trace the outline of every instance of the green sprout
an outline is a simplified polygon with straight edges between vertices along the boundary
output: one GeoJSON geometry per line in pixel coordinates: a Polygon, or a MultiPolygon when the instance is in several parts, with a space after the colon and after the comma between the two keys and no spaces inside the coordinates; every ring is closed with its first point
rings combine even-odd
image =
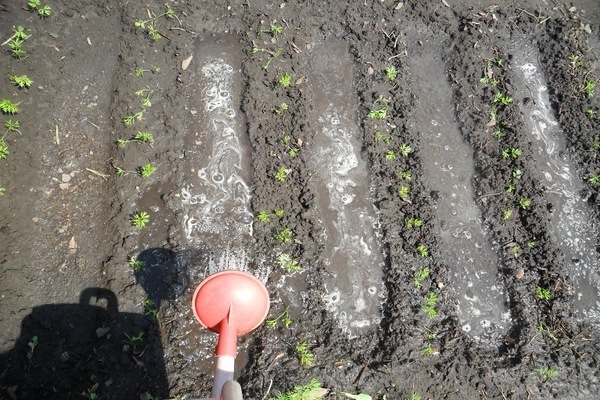
{"type": "Polygon", "coordinates": [[[160,67],[156,66],[152,66],[151,69],[147,69],[139,68],[134,71],[135,76],[139,77],[143,77],[144,73],[149,72],[156,73],[160,72],[160,67]]]}
{"type": "Polygon", "coordinates": [[[4,124],[6,129],[5,135],[11,132],[16,132],[20,134],[21,134],[20,130],[20,122],[17,120],[13,121],[12,119],[7,119],[4,124]]]}
{"type": "Polygon", "coordinates": [[[518,148],[505,148],[502,152],[502,158],[507,159],[511,158],[514,159],[518,158],[522,153],[522,151],[518,148]]]}
{"type": "Polygon", "coordinates": [[[583,64],[583,62],[578,55],[571,54],[568,58],[570,64],[573,69],[579,69],[583,64]]]}
{"type": "Polygon", "coordinates": [[[19,76],[15,75],[11,75],[10,74],[9,79],[13,84],[19,88],[29,88],[33,85],[33,80],[31,79],[26,75],[21,75],[19,76]]]}
{"type": "Polygon", "coordinates": [[[41,4],[41,0],[30,0],[28,3],[28,7],[33,11],[37,11],[39,16],[43,18],[51,15],[51,7],[47,5],[43,6],[41,4]]]}
{"type": "Polygon", "coordinates": [[[515,245],[511,247],[511,253],[512,253],[514,257],[518,257],[521,254],[522,250],[520,246],[519,245],[515,245]]]}
{"type": "Polygon", "coordinates": [[[545,366],[536,371],[541,382],[545,382],[554,378],[558,377],[559,375],[558,371],[557,371],[552,368],[548,366],[545,366]]]}
{"type": "Polygon", "coordinates": [[[289,316],[288,307],[286,307],[284,311],[279,315],[275,318],[266,320],[266,323],[269,328],[274,328],[278,327],[280,321],[282,323],[284,327],[289,328],[292,324],[293,322],[289,316]]]}
{"type": "Polygon", "coordinates": [[[375,108],[368,113],[368,118],[375,119],[384,119],[387,117],[387,113],[388,107],[386,106],[377,106],[379,107],[375,108]]]}
{"type": "Polygon", "coordinates": [[[537,328],[540,333],[544,334],[554,341],[558,341],[558,339],[551,329],[542,322],[540,321],[537,328]]]}
{"type": "Polygon", "coordinates": [[[506,133],[499,128],[493,132],[493,136],[497,138],[501,138],[507,135],[506,134],[506,133]]]}
{"type": "Polygon", "coordinates": [[[0,184],[0,196],[4,196],[6,191],[5,187],[0,184]]]}
{"type": "Polygon", "coordinates": [[[421,227],[423,223],[422,219],[421,219],[417,217],[412,217],[405,220],[405,227],[409,229],[421,227]]]}
{"type": "Polygon", "coordinates": [[[117,144],[120,148],[124,148],[130,143],[134,142],[143,144],[148,143],[152,147],[154,141],[153,134],[149,132],[143,131],[139,131],[132,139],[117,139],[117,144]]]}
{"type": "Polygon", "coordinates": [[[298,345],[297,345],[295,350],[298,357],[302,366],[308,367],[313,365],[314,363],[314,354],[312,354],[308,348],[308,345],[306,341],[302,343],[298,345]]]}
{"type": "Polygon", "coordinates": [[[439,301],[438,296],[435,292],[432,292],[428,294],[428,295],[424,300],[423,304],[422,302],[422,307],[426,314],[432,319],[437,316],[437,309],[436,309],[438,302],[439,301]]]}
{"type": "Polygon", "coordinates": [[[505,191],[508,193],[513,193],[516,189],[516,185],[514,183],[510,183],[506,188],[505,191]]]}
{"type": "Polygon", "coordinates": [[[28,341],[28,346],[30,350],[30,351],[32,354],[39,343],[38,336],[33,336],[29,342],[28,341]]]}
{"type": "Polygon", "coordinates": [[[528,209],[531,205],[531,200],[526,198],[524,198],[519,200],[519,204],[522,209],[528,209]]]}
{"type": "Polygon", "coordinates": [[[412,154],[413,150],[411,146],[407,144],[401,144],[399,150],[400,154],[405,157],[407,157],[411,152],[412,154]]]}
{"type": "Polygon", "coordinates": [[[289,107],[287,103],[285,102],[283,102],[278,106],[273,107],[273,109],[274,113],[278,115],[282,115],[285,111],[289,109],[289,107]]]}
{"type": "Polygon", "coordinates": [[[283,88],[288,88],[291,84],[292,75],[287,72],[286,72],[282,74],[282,75],[277,81],[280,87],[281,86],[283,88]]]}
{"type": "Polygon", "coordinates": [[[126,333],[124,333],[125,335],[128,339],[130,344],[136,345],[135,344],[143,342],[144,338],[144,334],[145,334],[143,330],[140,330],[136,335],[130,336],[126,333]]]}
{"type": "Polygon", "coordinates": [[[512,216],[512,209],[507,209],[503,211],[503,219],[505,220],[509,220],[512,216]]]}
{"type": "Polygon", "coordinates": [[[270,222],[271,216],[272,215],[268,214],[264,211],[260,211],[257,215],[257,219],[261,222],[266,223],[270,222]]]}
{"type": "Polygon", "coordinates": [[[594,96],[595,94],[595,89],[597,85],[596,82],[592,81],[585,81],[585,83],[583,89],[583,93],[584,93],[590,98],[594,96]]]}
{"type": "Polygon", "coordinates": [[[401,178],[407,181],[410,181],[412,178],[411,172],[407,170],[406,171],[402,171],[400,175],[401,178]]]}
{"type": "Polygon", "coordinates": [[[138,170],[141,177],[148,177],[152,175],[157,169],[158,168],[154,166],[150,163],[148,163],[143,166],[139,167],[139,169],[138,170]]]}
{"type": "Polygon", "coordinates": [[[274,238],[279,241],[285,244],[287,244],[291,243],[292,239],[292,230],[289,228],[284,228],[284,229],[275,233],[274,238]]]}
{"type": "Polygon", "coordinates": [[[285,182],[290,171],[283,165],[278,169],[274,175],[274,178],[279,182],[285,182]]]}
{"type": "Polygon", "coordinates": [[[503,95],[501,92],[497,92],[492,103],[497,104],[499,103],[506,106],[510,104],[513,100],[511,97],[503,95]]]}
{"type": "Polygon", "coordinates": [[[259,35],[263,34],[264,33],[269,33],[273,35],[273,37],[275,37],[283,32],[283,28],[281,25],[273,24],[266,29],[260,27],[257,33],[259,35]]]}
{"type": "Polygon", "coordinates": [[[134,27],[143,29],[150,39],[155,42],[159,40],[164,35],[159,32],[156,26],[157,21],[162,17],[170,20],[176,17],[174,10],[167,5],[165,12],[161,14],[156,16],[152,15],[151,19],[145,20],[135,20],[134,27]]]}
{"type": "Polygon", "coordinates": [[[91,400],[98,400],[97,389],[98,391],[99,383],[95,383],[91,388],[88,388],[86,389],[87,393],[87,397],[91,400]]]}
{"type": "Polygon", "coordinates": [[[396,78],[398,74],[398,71],[392,64],[385,69],[386,77],[389,81],[394,81],[396,78]]]}
{"type": "Polygon", "coordinates": [[[375,134],[375,139],[377,142],[381,141],[387,145],[389,145],[391,142],[392,137],[391,134],[387,133],[384,133],[380,131],[376,131],[375,134]]]}
{"type": "Polygon", "coordinates": [[[132,225],[137,228],[144,228],[150,221],[150,215],[146,212],[138,212],[133,215],[132,220],[132,225]]]}
{"type": "Polygon", "coordinates": [[[543,301],[547,301],[550,299],[551,295],[551,293],[549,289],[546,289],[539,286],[536,286],[535,291],[535,293],[538,298],[539,299],[543,301]]]}
{"type": "Polygon", "coordinates": [[[132,266],[135,272],[140,272],[145,266],[145,262],[141,260],[139,260],[134,257],[130,257],[128,261],[129,265],[132,266]]]}
{"type": "Polygon", "coordinates": [[[13,34],[8,40],[8,46],[10,49],[13,56],[19,60],[21,60],[26,57],[26,52],[22,49],[24,41],[28,39],[31,35],[27,34],[22,26],[18,26],[17,28],[13,27],[13,34]]]}
{"type": "Polygon", "coordinates": [[[3,98],[5,99],[0,100],[0,111],[5,114],[9,114],[11,115],[18,114],[20,111],[18,104],[9,99],[3,98]]]}
{"type": "Polygon", "coordinates": [[[408,201],[410,193],[410,189],[408,185],[401,185],[397,192],[400,198],[405,201],[408,201]]]}
{"type": "Polygon", "coordinates": [[[529,242],[528,240],[526,244],[528,248],[533,248],[537,245],[536,241],[530,240],[529,242]]]}
{"type": "Polygon", "coordinates": [[[8,145],[4,139],[2,138],[0,138],[0,160],[5,159],[10,155],[10,151],[8,145]]]}
{"type": "Polygon", "coordinates": [[[279,257],[277,262],[279,266],[283,268],[288,273],[292,273],[298,271],[302,269],[301,265],[288,254],[284,253],[282,253],[279,257]]]}
{"type": "Polygon", "coordinates": [[[388,150],[385,155],[385,159],[390,161],[395,159],[396,157],[396,152],[393,150],[388,150]]]}
{"type": "Polygon", "coordinates": [[[596,183],[600,182],[600,174],[592,174],[588,176],[588,182],[592,184],[596,184],[596,183]]]}
{"type": "Polygon", "coordinates": [[[151,316],[154,318],[158,318],[159,314],[159,312],[158,308],[152,299],[145,299],[142,303],[145,309],[145,315],[151,316]]]}
{"type": "Polygon", "coordinates": [[[422,288],[423,283],[430,275],[430,271],[429,267],[424,267],[414,273],[413,280],[415,287],[415,288],[419,289],[422,288]]]}
{"type": "Polygon", "coordinates": [[[423,244],[419,244],[416,248],[416,252],[420,254],[423,258],[427,257],[429,254],[427,247],[423,244]]]}
{"type": "Polygon", "coordinates": [[[296,386],[293,391],[278,394],[276,398],[270,400],[321,400],[326,395],[327,391],[321,388],[321,384],[317,379],[312,379],[308,384],[300,386],[296,386]]]}

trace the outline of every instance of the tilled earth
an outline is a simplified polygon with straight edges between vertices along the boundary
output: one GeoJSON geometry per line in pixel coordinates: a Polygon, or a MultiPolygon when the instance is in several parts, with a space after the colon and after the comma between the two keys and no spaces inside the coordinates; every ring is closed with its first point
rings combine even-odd
{"type": "Polygon", "coordinates": [[[225,58],[235,68],[223,72],[236,76],[232,94],[249,162],[241,167],[252,196],[248,208],[254,216],[251,232],[236,243],[247,249],[247,269],[265,281],[272,297],[270,320],[288,310],[292,325],[262,326],[240,343],[237,374],[248,399],[269,399],[315,379],[330,392],[324,398],[344,398],[343,392],[368,394],[377,399],[547,399],[600,399],[598,286],[579,299],[571,268],[579,262],[560,245],[552,217],[558,206],[549,185],[539,178],[538,142],[531,139],[527,117],[537,101],[524,93],[515,59],[523,40],[530,44],[547,85],[551,113],[566,147],[559,156],[575,165],[574,175],[584,184],[578,194],[585,206],[587,236],[596,246],[587,256],[598,269],[600,142],[600,104],[595,90],[600,62],[600,6],[593,1],[570,4],[552,1],[505,2],[425,1],[278,2],[126,2],[109,0],[53,1],[51,14],[43,19],[23,1],[0,1],[0,98],[18,102],[19,114],[2,114],[3,135],[11,154],[0,161],[0,399],[79,398],[116,399],[209,397],[215,335],[203,331],[193,319],[190,302],[194,288],[214,266],[215,246],[239,239],[190,238],[186,230],[190,186],[204,143],[193,133],[210,124],[203,108],[202,69],[207,55],[225,58]],[[365,188],[376,214],[375,231],[384,262],[380,323],[348,334],[324,302],[327,281],[332,275],[319,194],[314,183],[320,178],[314,157],[320,119],[319,90],[326,77],[351,89],[351,110],[368,173],[365,188]],[[470,180],[483,227],[498,258],[494,279],[505,296],[511,324],[502,333],[483,338],[466,332],[451,274],[456,265],[442,245],[445,225],[436,212],[448,197],[428,185],[427,144],[420,126],[423,102],[437,104],[426,78],[447,85],[454,124],[473,154],[474,177],[470,180]],[[17,26],[27,29],[23,59],[13,57],[8,44],[17,26]],[[276,264],[280,253],[290,254],[303,268],[292,276],[276,264]],[[8,76],[27,74],[34,82],[30,89],[12,86],[8,76]],[[132,226],[132,215],[145,211],[151,220],[142,230],[132,226]],[[116,142],[133,138],[139,131],[153,133],[153,143],[116,142]],[[290,243],[280,243],[273,236],[287,227],[294,233],[290,243]],[[302,362],[296,347],[304,342],[315,359],[302,362]],[[276,81],[288,71],[292,84],[284,89],[276,81]],[[158,169],[145,178],[137,168],[149,164],[158,169]],[[368,118],[373,109],[386,109],[385,118],[368,118]],[[255,216],[285,210],[265,223],[255,216]],[[4,129],[8,120],[20,122],[19,132],[4,129]],[[392,65],[398,70],[395,79],[387,79],[385,69],[392,65]],[[334,48],[347,56],[317,56],[334,48]],[[417,216],[423,225],[409,228],[406,221],[417,216]],[[409,144],[412,150],[401,157],[400,152],[399,144],[409,144]],[[123,123],[126,116],[137,116],[131,125],[123,123]],[[584,313],[577,307],[582,301],[590,306],[584,313]],[[284,180],[274,179],[283,166],[284,180]],[[159,16],[171,8],[173,15],[159,16]]]}

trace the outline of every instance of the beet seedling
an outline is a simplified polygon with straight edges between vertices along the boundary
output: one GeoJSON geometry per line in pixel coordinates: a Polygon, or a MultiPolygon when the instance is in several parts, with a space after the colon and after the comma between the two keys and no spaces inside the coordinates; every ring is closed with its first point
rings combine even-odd
{"type": "Polygon", "coordinates": [[[156,26],[157,21],[162,17],[164,17],[169,20],[175,18],[175,14],[174,10],[167,5],[164,13],[156,16],[152,13],[151,19],[145,20],[140,19],[135,21],[134,25],[136,28],[140,28],[144,30],[144,31],[151,40],[155,42],[159,40],[163,36],[167,37],[159,32],[156,26]]]}
{"type": "Polygon", "coordinates": [[[551,295],[551,293],[549,289],[546,289],[539,286],[536,286],[535,291],[535,293],[539,300],[546,301],[547,301],[550,299],[551,295]]]}
{"type": "Polygon", "coordinates": [[[504,220],[509,220],[512,216],[512,209],[507,209],[505,210],[504,210],[502,215],[504,220]]]}
{"type": "Polygon", "coordinates": [[[584,94],[586,94],[589,99],[595,95],[595,90],[597,85],[596,82],[592,81],[585,81],[584,85],[582,90],[584,94]]]}
{"type": "Polygon", "coordinates": [[[430,272],[430,271],[429,267],[424,267],[414,273],[413,280],[416,289],[421,289],[424,281],[428,278],[429,278],[430,272]]]}
{"type": "Polygon", "coordinates": [[[503,94],[501,93],[503,92],[497,92],[492,103],[497,104],[499,103],[505,106],[509,105],[513,100],[512,98],[503,94]]]}
{"type": "Polygon", "coordinates": [[[592,174],[588,176],[588,182],[592,184],[597,184],[599,181],[600,183],[600,175],[598,174],[592,174]]]}
{"type": "Polygon", "coordinates": [[[273,37],[275,37],[283,32],[283,27],[280,25],[275,24],[271,24],[268,29],[265,29],[261,27],[258,28],[257,35],[259,35],[259,36],[264,33],[269,33],[273,35],[273,37]]]}
{"type": "Polygon", "coordinates": [[[10,74],[9,79],[13,84],[19,88],[29,88],[33,85],[33,80],[31,79],[26,75],[16,76],[18,75],[11,75],[10,74]]]}
{"type": "Polygon", "coordinates": [[[417,253],[421,255],[421,257],[426,258],[429,254],[427,247],[423,244],[419,244],[415,249],[417,253]]]}
{"type": "Polygon", "coordinates": [[[5,195],[6,190],[4,186],[1,183],[0,185],[0,197],[5,195]]]}
{"type": "Polygon", "coordinates": [[[411,152],[412,154],[413,150],[411,146],[407,144],[401,144],[399,150],[400,154],[404,157],[407,157],[411,152]]]}
{"type": "Polygon", "coordinates": [[[410,181],[412,180],[412,176],[410,171],[406,170],[407,171],[402,171],[400,174],[400,176],[403,180],[410,181]]]}
{"type": "Polygon", "coordinates": [[[4,99],[0,100],[0,111],[5,114],[14,115],[19,113],[20,111],[19,107],[19,103],[16,103],[9,99],[4,99]]]}
{"type": "Polygon", "coordinates": [[[282,115],[284,112],[285,111],[289,109],[289,107],[287,103],[286,102],[282,102],[280,105],[280,106],[273,107],[273,109],[274,113],[278,115],[282,115]]]}
{"type": "Polygon", "coordinates": [[[17,28],[13,27],[13,35],[6,41],[1,45],[7,44],[7,42],[13,56],[19,60],[21,60],[26,57],[26,52],[22,49],[24,41],[28,39],[31,35],[27,34],[22,26],[18,26],[17,28]]]}
{"type": "Polygon", "coordinates": [[[134,142],[143,144],[148,143],[152,147],[154,141],[153,134],[148,132],[143,131],[139,131],[132,139],[124,140],[126,139],[117,139],[117,143],[120,148],[124,148],[130,143],[134,142]]]}
{"type": "Polygon", "coordinates": [[[31,340],[28,342],[28,346],[30,350],[30,353],[33,353],[35,349],[39,343],[38,336],[33,336],[31,340]]]}
{"type": "Polygon", "coordinates": [[[257,219],[262,223],[266,223],[270,222],[271,218],[271,217],[276,216],[280,218],[284,215],[284,210],[282,209],[273,209],[273,214],[269,214],[264,211],[260,211],[257,215],[257,219]]]}
{"type": "Polygon", "coordinates": [[[409,229],[421,227],[423,223],[423,222],[420,218],[416,217],[412,217],[405,220],[405,227],[409,229]]]}
{"type": "Polygon", "coordinates": [[[403,200],[406,201],[408,201],[410,196],[410,189],[408,185],[401,185],[397,192],[399,197],[403,200]]]}
{"type": "Polygon", "coordinates": [[[545,382],[554,378],[558,377],[559,375],[558,371],[557,371],[552,368],[548,366],[545,366],[536,371],[541,382],[545,382]]]}
{"type": "Polygon", "coordinates": [[[504,148],[502,152],[502,158],[507,159],[511,158],[514,159],[518,158],[522,153],[522,151],[518,148],[504,148]]]}
{"type": "Polygon", "coordinates": [[[581,60],[580,56],[574,55],[576,54],[572,54],[568,57],[569,63],[574,70],[576,70],[580,68],[583,64],[583,60],[581,60]]]}
{"type": "Polygon", "coordinates": [[[8,145],[4,139],[0,139],[0,160],[5,159],[7,158],[10,153],[8,145]]]}
{"type": "Polygon", "coordinates": [[[529,208],[531,205],[531,200],[526,198],[522,198],[524,199],[520,199],[519,202],[520,207],[525,210],[529,208]]]}
{"type": "Polygon", "coordinates": [[[135,213],[132,218],[132,225],[137,228],[144,228],[150,221],[150,215],[146,212],[141,212],[135,213]]]}
{"type": "Polygon", "coordinates": [[[384,133],[380,131],[376,131],[375,134],[375,139],[377,142],[381,141],[387,145],[389,146],[391,142],[392,137],[390,133],[384,133]]]}
{"type": "Polygon", "coordinates": [[[285,182],[290,171],[283,165],[278,169],[274,175],[275,180],[276,180],[279,182],[285,182]]]}
{"type": "Polygon", "coordinates": [[[391,161],[391,160],[395,160],[396,156],[396,152],[393,150],[388,150],[385,155],[385,159],[391,161]]]}
{"type": "Polygon", "coordinates": [[[145,299],[142,303],[145,309],[145,315],[152,316],[152,317],[157,319],[159,315],[159,311],[156,305],[153,300],[149,299],[145,299]]]}

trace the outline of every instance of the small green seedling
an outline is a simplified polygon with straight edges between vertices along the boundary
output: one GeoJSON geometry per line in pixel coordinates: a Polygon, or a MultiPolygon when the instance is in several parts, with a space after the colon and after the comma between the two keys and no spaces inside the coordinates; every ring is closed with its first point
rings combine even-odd
{"type": "Polygon", "coordinates": [[[375,139],[378,143],[380,141],[386,144],[386,145],[390,145],[392,137],[390,133],[384,133],[380,131],[376,131],[375,134],[375,139]]]}
{"type": "Polygon", "coordinates": [[[274,175],[275,180],[276,180],[279,182],[285,182],[290,171],[283,165],[278,169],[274,175]]]}
{"type": "Polygon", "coordinates": [[[271,216],[272,215],[268,214],[264,211],[260,211],[257,215],[257,219],[261,222],[266,223],[270,222],[271,216]]]}
{"type": "Polygon", "coordinates": [[[4,139],[2,138],[0,138],[0,160],[5,159],[10,155],[10,151],[8,145],[4,139]]]}
{"type": "Polygon", "coordinates": [[[414,273],[413,280],[415,287],[415,288],[419,289],[422,288],[423,283],[430,275],[430,271],[429,267],[424,267],[414,273]]]}
{"type": "Polygon", "coordinates": [[[596,183],[600,182],[600,174],[592,174],[588,176],[588,182],[592,184],[598,184],[596,183]]]}
{"type": "Polygon", "coordinates": [[[512,103],[513,101],[514,100],[510,97],[505,95],[500,92],[497,92],[495,96],[493,102],[495,104],[501,104],[505,106],[506,106],[512,103]]]}
{"type": "Polygon", "coordinates": [[[413,392],[410,397],[410,398],[405,399],[407,400],[422,400],[422,397],[418,394],[415,392],[413,392]]]}
{"type": "Polygon", "coordinates": [[[583,89],[583,93],[585,93],[586,94],[588,98],[594,97],[595,93],[595,89],[597,85],[596,82],[592,81],[585,81],[583,89]]]}
{"type": "Polygon", "coordinates": [[[138,171],[141,177],[148,177],[152,175],[157,169],[157,167],[156,167],[150,163],[143,165],[138,168],[138,171]]]}
{"type": "Polygon", "coordinates": [[[129,127],[133,125],[136,121],[140,121],[143,119],[144,115],[147,112],[146,108],[141,108],[143,109],[136,113],[135,114],[127,115],[122,119],[123,124],[127,127],[129,127]]]}
{"type": "Polygon", "coordinates": [[[98,400],[97,389],[98,391],[99,383],[95,383],[92,387],[88,388],[87,389],[87,397],[91,400],[98,400]]]}
{"type": "Polygon", "coordinates": [[[279,266],[283,268],[287,273],[292,273],[298,271],[302,269],[301,265],[288,254],[284,253],[282,253],[279,257],[277,262],[279,266]]]}
{"type": "Polygon", "coordinates": [[[543,288],[539,286],[536,286],[535,291],[535,293],[539,300],[546,301],[550,300],[551,294],[550,290],[548,289],[543,288]]]}
{"type": "Polygon", "coordinates": [[[525,210],[529,208],[531,205],[531,200],[526,198],[522,198],[524,199],[520,199],[519,202],[520,207],[525,210]]]}
{"type": "Polygon", "coordinates": [[[13,84],[19,88],[29,88],[33,85],[33,80],[31,79],[26,75],[21,75],[19,76],[15,75],[11,75],[10,74],[9,79],[13,84]]]}
{"type": "Polygon", "coordinates": [[[152,147],[154,141],[153,134],[149,132],[142,131],[138,131],[138,133],[131,139],[117,139],[117,144],[120,148],[124,148],[130,143],[134,142],[143,144],[148,143],[152,147]]]}
{"type": "Polygon", "coordinates": [[[405,220],[405,227],[409,229],[421,227],[423,223],[422,219],[421,219],[417,217],[412,217],[405,220]]]}
{"type": "Polygon", "coordinates": [[[134,74],[138,77],[143,77],[144,73],[149,72],[156,73],[160,72],[160,67],[156,66],[153,66],[149,69],[145,69],[141,68],[135,69],[134,74]]]}
{"type": "Polygon", "coordinates": [[[557,371],[552,368],[548,366],[545,366],[536,371],[541,382],[545,382],[554,378],[558,377],[559,375],[558,371],[557,371]]]}
{"type": "Polygon", "coordinates": [[[253,55],[259,52],[263,52],[268,54],[269,55],[269,59],[268,59],[266,64],[261,67],[264,69],[267,73],[271,62],[281,55],[282,51],[281,50],[277,50],[273,51],[263,48],[258,48],[260,47],[253,46],[252,51],[253,55]]]}
{"type": "Polygon", "coordinates": [[[522,153],[522,151],[518,148],[505,148],[502,152],[502,158],[507,159],[515,159],[519,157],[522,153]]]}
{"type": "Polygon", "coordinates": [[[515,258],[519,256],[521,254],[522,250],[520,246],[519,245],[515,245],[511,247],[511,252],[515,258]]]}
{"type": "Polygon", "coordinates": [[[408,185],[402,185],[398,190],[398,192],[397,192],[399,196],[402,200],[407,201],[409,200],[410,193],[410,189],[408,185]]]}
{"type": "Polygon", "coordinates": [[[283,102],[278,106],[273,107],[273,112],[278,115],[282,115],[283,113],[289,109],[289,107],[287,103],[283,102]]]}
{"type": "Polygon", "coordinates": [[[132,220],[132,225],[137,228],[144,228],[150,221],[150,215],[146,212],[138,212],[133,215],[132,220]]]}
{"type": "Polygon", "coordinates": [[[33,336],[29,342],[28,341],[28,346],[30,350],[30,351],[32,354],[39,343],[38,336],[33,336]]]}
{"type": "Polygon", "coordinates": [[[396,152],[393,150],[388,150],[385,155],[385,159],[391,161],[396,159],[396,152]]]}
{"type": "Polygon", "coordinates": [[[411,172],[407,170],[401,172],[400,176],[403,180],[410,181],[411,181],[412,177],[411,172]]]}
{"type": "Polygon", "coordinates": [[[540,322],[537,327],[538,331],[539,332],[546,335],[547,337],[556,342],[558,341],[558,339],[555,335],[551,329],[542,322],[540,322]]]}
{"type": "Polygon", "coordinates": [[[149,299],[145,299],[142,303],[145,309],[145,315],[151,316],[157,319],[159,315],[159,311],[156,305],[153,300],[149,299]]]}
{"type": "Polygon", "coordinates": [[[482,77],[480,80],[481,83],[485,84],[489,84],[494,88],[498,86],[499,82],[498,80],[494,78],[482,77]]]}
{"type": "Polygon", "coordinates": [[[257,33],[259,36],[264,33],[269,33],[273,35],[273,37],[275,37],[283,32],[283,27],[280,25],[275,24],[271,24],[268,29],[267,27],[266,29],[261,27],[259,28],[257,33]]]}
{"type": "Polygon", "coordinates": [[[284,327],[289,328],[292,324],[293,322],[289,316],[288,307],[286,307],[284,311],[279,315],[275,318],[266,320],[266,323],[269,328],[274,328],[278,327],[280,321],[284,327]]]}
{"type": "Polygon", "coordinates": [[[497,138],[501,138],[507,135],[506,134],[503,130],[502,130],[499,128],[493,132],[493,136],[497,138]]]}
{"type": "Polygon", "coordinates": [[[6,135],[11,132],[16,132],[20,134],[21,134],[20,130],[20,122],[17,120],[7,119],[9,120],[6,120],[4,125],[6,130],[4,135],[6,135]]]}
{"type": "Polygon", "coordinates": [[[298,345],[297,345],[295,350],[298,357],[302,366],[308,367],[313,365],[314,363],[314,354],[312,354],[308,348],[308,345],[306,341],[302,343],[298,345]]]}
{"type": "Polygon", "coordinates": [[[568,58],[570,64],[573,69],[578,69],[583,65],[583,61],[581,60],[580,56],[573,54],[571,54],[568,58]]]}
{"type": "Polygon", "coordinates": [[[134,27],[143,29],[144,31],[151,40],[155,42],[159,40],[164,35],[158,31],[156,24],[161,17],[164,17],[169,20],[176,17],[174,10],[167,5],[165,12],[161,14],[156,16],[152,12],[152,17],[147,20],[135,20],[134,27]]]}
{"type": "Polygon", "coordinates": [[[513,193],[516,189],[516,185],[513,183],[509,183],[505,190],[508,193],[513,193]]]}
{"type": "Polygon", "coordinates": [[[277,396],[274,400],[321,400],[330,391],[327,389],[323,389],[320,382],[313,378],[308,384],[301,386],[296,386],[293,391],[279,394],[277,396]]]}
{"type": "Polygon", "coordinates": [[[436,317],[438,313],[437,313],[438,295],[434,292],[432,292],[428,294],[428,295],[424,300],[423,304],[422,302],[422,307],[426,314],[432,319],[436,317]]]}
{"type": "Polygon", "coordinates": [[[5,99],[0,100],[0,111],[5,114],[14,115],[19,113],[20,112],[19,105],[20,104],[16,103],[9,99],[3,98],[5,99]]]}
{"type": "Polygon", "coordinates": [[[32,35],[27,34],[23,26],[18,26],[17,28],[13,27],[13,34],[8,40],[8,46],[13,56],[19,60],[26,58],[26,53],[23,49],[23,45],[24,41],[28,39],[32,35]]]}
{"type": "Polygon", "coordinates": [[[393,81],[397,78],[398,72],[396,68],[392,65],[390,65],[385,69],[386,77],[389,81],[393,81]]]}
{"type": "Polygon", "coordinates": [[[33,11],[37,11],[39,16],[43,18],[51,15],[51,7],[47,5],[43,6],[42,7],[41,0],[29,0],[28,5],[29,9],[33,11]]]}
{"type": "Polygon", "coordinates": [[[143,331],[139,331],[136,335],[130,336],[126,333],[124,333],[127,338],[128,338],[129,343],[134,345],[139,343],[143,342],[144,338],[144,331],[142,330],[143,331]]]}
{"type": "Polygon", "coordinates": [[[0,184],[0,196],[4,196],[6,192],[6,190],[4,186],[0,184]]]}
{"type": "Polygon", "coordinates": [[[291,83],[292,75],[287,72],[286,72],[282,74],[282,75],[277,81],[280,87],[281,86],[282,88],[286,88],[290,87],[291,83]]]}
{"type": "Polygon", "coordinates": [[[371,110],[368,114],[368,118],[375,119],[384,119],[387,117],[387,113],[388,107],[386,106],[377,106],[377,107],[371,110]]]}
{"type": "Polygon", "coordinates": [[[416,248],[416,252],[422,256],[424,258],[428,256],[429,255],[427,247],[423,244],[419,244],[416,248]]]}
{"type": "Polygon", "coordinates": [[[146,265],[144,261],[136,259],[135,257],[130,257],[128,261],[129,265],[132,266],[135,272],[140,272],[145,266],[146,265]]]}
{"type": "Polygon", "coordinates": [[[531,249],[532,248],[533,248],[537,245],[536,241],[530,240],[531,241],[527,241],[526,246],[527,244],[527,247],[531,249]]]}
{"type": "Polygon", "coordinates": [[[401,144],[399,150],[400,154],[405,157],[407,157],[411,152],[412,154],[413,150],[411,146],[407,144],[401,144]]]}
{"type": "Polygon", "coordinates": [[[505,209],[503,212],[503,219],[505,220],[509,220],[512,216],[512,209],[505,209]]]}
{"type": "Polygon", "coordinates": [[[292,230],[289,228],[284,228],[284,229],[280,231],[275,233],[274,238],[279,241],[285,244],[288,244],[292,242],[293,234],[292,230]]]}

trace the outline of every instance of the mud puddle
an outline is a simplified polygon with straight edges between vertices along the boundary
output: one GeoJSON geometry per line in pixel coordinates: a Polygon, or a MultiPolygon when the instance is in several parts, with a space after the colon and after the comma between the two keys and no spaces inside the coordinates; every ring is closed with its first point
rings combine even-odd
{"type": "Polygon", "coordinates": [[[250,147],[248,138],[244,128],[245,119],[240,110],[241,98],[241,53],[237,39],[231,35],[206,36],[198,41],[192,63],[196,69],[191,80],[189,92],[189,124],[187,128],[185,159],[189,170],[184,172],[185,178],[181,195],[185,212],[183,226],[188,245],[203,249],[208,256],[208,273],[229,269],[245,270],[248,260],[246,248],[252,235],[252,215],[249,208],[251,172],[250,147]]]}
{"type": "Polygon", "coordinates": [[[369,199],[369,180],[366,163],[361,154],[361,132],[356,120],[356,105],[359,101],[353,90],[353,63],[345,43],[335,40],[329,40],[316,45],[310,60],[310,87],[313,94],[314,112],[312,116],[316,132],[311,160],[313,167],[317,172],[312,180],[318,195],[320,221],[325,230],[325,249],[327,269],[331,273],[327,279],[324,299],[328,310],[334,314],[343,330],[354,335],[359,329],[379,324],[381,302],[385,296],[382,283],[383,259],[374,231],[376,220],[374,211],[369,199]]]}
{"type": "Polygon", "coordinates": [[[472,150],[464,141],[458,127],[452,106],[453,102],[451,89],[446,79],[447,72],[439,54],[424,40],[425,49],[408,58],[410,70],[418,84],[413,90],[417,97],[417,121],[414,127],[420,135],[422,143],[421,150],[425,168],[424,177],[426,185],[439,194],[436,208],[438,229],[442,240],[440,244],[441,256],[450,267],[449,290],[457,300],[457,311],[463,330],[476,338],[496,338],[510,327],[510,315],[506,305],[507,299],[497,278],[499,259],[484,228],[481,213],[476,203],[471,182],[474,176],[474,164],[472,150]]]}
{"type": "Polygon", "coordinates": [[[570,161],[561,129],[551,110],[546,82],[540,68],[538,51],[530,44],[522,40],[515,43],[512,50],[517,78],[517,93],[520,98],[529,98],[533,100],[530,106],[522,108],[531,142],[534,147],[533,157],[539,177],[546,188],[546,199],[551,210],[550,229],[569,265],[568,269],[575,291],[574,304],[577,311],[581,314],[582,320],[600,322],[600,301],[598,289],[600,285],[600,277],[597,272],[599,265],[596,255],[596,244],[594,232],[598,229],[587,208],[586,201],[580,194],[584,186],[577,174],[575,164],[570,161]]]}

